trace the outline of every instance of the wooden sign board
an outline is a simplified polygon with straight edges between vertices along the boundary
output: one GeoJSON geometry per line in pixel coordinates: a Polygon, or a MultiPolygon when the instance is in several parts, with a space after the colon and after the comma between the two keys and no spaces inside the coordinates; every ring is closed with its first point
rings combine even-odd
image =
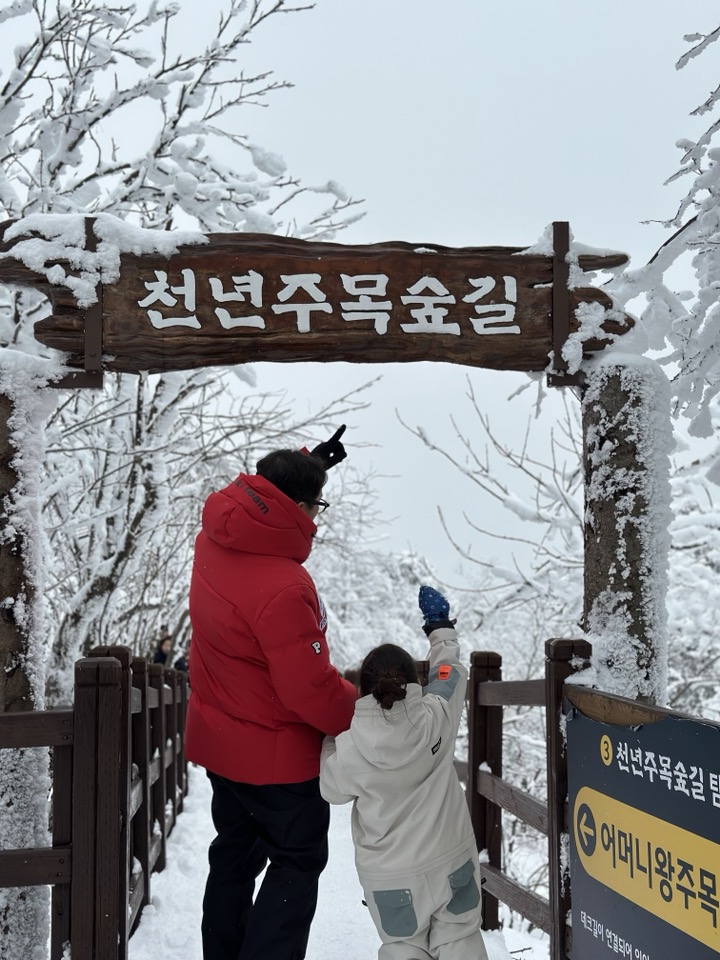
{"type": "MultiPolygon", "coordinates": [[[[540,371],[547,369],[549,352],[558,346],[557,323],[558,283],[564,295],[563,339],[578,326],[573,313],[581,301],[611,306],[610,298],[597,288],[568,289],[566,259],[553,256],[523,253],[521,248],[485,247],[450,248],[395,242],[357,246],[314,242],[257,234],[210,234],[207,244],[181,247],[172,257],[122,255],[120,280],[99,290],[102,305],[94,310],[101,328],[102,369],[128,372],[180,370],[212,365],[224,366],[256,361],[343,361],[380,363],[435,360],[503,370],[540,371]]],[[[53,301],[53,315],[35,324],[35,337],[45,345],[68,353],[71,365],[85,366],[86,330],[90,322],[66,288],[52,286],[16,261],[0,260],[0,278],[42,287],[53,301]]],[[[624,263],[625,254],[579,256],[580,269],[597,270],[624,263]]],[[[628,324],[608,323],[604,331],[618,335],[630,328],[628,324]]],[[[585,350],[599,350],[610,341],[598,339],[585,343],[585,350]]]]}

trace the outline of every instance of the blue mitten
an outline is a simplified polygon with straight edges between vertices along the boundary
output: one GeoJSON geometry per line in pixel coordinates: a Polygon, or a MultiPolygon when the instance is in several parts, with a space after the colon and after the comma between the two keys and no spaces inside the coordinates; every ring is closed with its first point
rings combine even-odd
{"type": "Polygon", "coordinates": [[[454,627],[454,621],[449,620],[449,603],[443,595],[433,588],[428,586],[422,586],[419,591],[418,602],[424,618],[423,629],[427,636],[434,630],[440,627],[454,627]]]}

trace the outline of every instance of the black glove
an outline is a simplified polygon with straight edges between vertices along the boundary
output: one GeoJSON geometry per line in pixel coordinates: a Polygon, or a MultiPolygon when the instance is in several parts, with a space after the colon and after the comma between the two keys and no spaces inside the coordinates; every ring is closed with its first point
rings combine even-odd
{"type": "Polygon", "coordinates": [[[428,586],[422,586],[419,591],[418,602],[424,618],[423,630],[428,636],[433,630],[443,627],[454,627],[455,621],[449,619],[449,603],[443,595],[433,588],[428,586]]]}
{"type": "Polygon", "coordinates": [[[322,460],[327,470],[339,463],[348,456],[340,438],[346,429],[346,425],[342,425],[332,436],[330,439],[317,445],[315,448],[310,451],[311,455],[322,460]]]}

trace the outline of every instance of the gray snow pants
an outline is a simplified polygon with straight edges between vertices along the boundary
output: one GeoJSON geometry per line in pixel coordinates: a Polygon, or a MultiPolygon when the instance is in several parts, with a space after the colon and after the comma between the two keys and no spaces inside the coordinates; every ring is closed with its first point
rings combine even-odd
{"type": "Polygon", "coordinates": [[[383,879],[360,877],[368,907],[382,941],[377,960],[488,960],[480,929],[481,917],[480,880],[476,848],[474,843],[454,859],[425,873],[407,878],[383,879]]]}

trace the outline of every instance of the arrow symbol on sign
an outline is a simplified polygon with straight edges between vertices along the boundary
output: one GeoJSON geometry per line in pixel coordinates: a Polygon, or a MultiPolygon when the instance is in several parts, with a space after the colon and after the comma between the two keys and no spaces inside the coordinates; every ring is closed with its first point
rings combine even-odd
{"type": "Polygon", "coordinates": [[[595,819],[591,809],[586,803],[582,803],[577,811],[576,822],[578,842],[586,856],[591,856],[594,852],[596,844],[596,828],[595,819]]]}
{"type": "Polygon", "coordinates": [[[581,834],[581,839],[584,847],[588,847],[590,843],[595,837],[595,833],[594,824],[592,825],[588,823],[587,814],[587,810],[582,810],[581,819],[579,825],[579,830],[581,834]]]}

